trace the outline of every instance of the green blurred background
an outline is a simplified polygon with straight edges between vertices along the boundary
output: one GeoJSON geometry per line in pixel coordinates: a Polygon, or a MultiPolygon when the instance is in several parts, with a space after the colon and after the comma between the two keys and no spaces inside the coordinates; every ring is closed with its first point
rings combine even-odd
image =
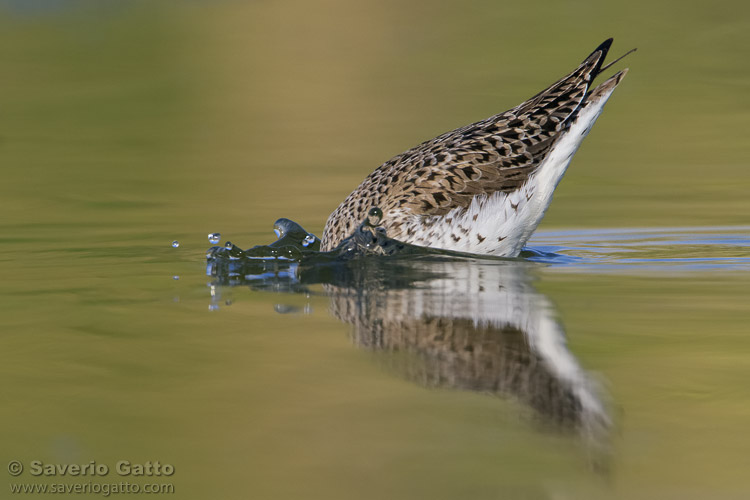
{"type": "Polygon", "coordinates": [[[515,106],[571,70],[607,37],[615,37],[613,55],[639,48],[616,66],[631,68],[560,185],[542,228],[750,225],[750,172],[747,136],[750,113],[750,5],[746,2],[668,1],[590,2],[409,1],[189,1],[181,2],[0,0],[0,181],[2,294],[0,354],[2,459],[74,461],[161,460],[176,465],[177,498],[704,498],[738,498],[747,491],[747,371],[748,277],[726,275],[650,280],[643,277],[548,274],[538,285],[561,308],[574,352],[586,367],[602,373],[623,416],[611,476],[591,473],[585,452],[568,438],[538,432],[492,397],[427,390],[384,373],[368,354],[351,347],[346,327],[327,315],[325,298],[312,297],[315,314],[305,318],[274,315],[276,297],[246,290],[234,292],[235,305],[209,315],[203,263],[207,232],[218,231],[244,247],[270,240],[272,221],[285,215],[320,235],[327,215],[375,167],[399,152],[443,132],[515,106]]]}
{"type": "Polygon", "coordinates": [[[606,5],[588,2],[335,2],[80,2],[6,1],[2,4],[2,118],[3,208],[6,213],[24,213],[35,222],[108,221],[111,227],[134,222],[169,230],[220,223],[226,232],[267,230],[280,212],[319,234],[328,214],[371,170],[395,154],[440,133],[513,107],[565,74],[605,38],[615,36],[614,56],[636,46],[640,50],[617,65],[633,67],[562,183],[543,227],[620,227],[748,224],[750,183],[746,135],[750,114],[748,49],[750,9],[744,2],[629,2],[606,5]]]}

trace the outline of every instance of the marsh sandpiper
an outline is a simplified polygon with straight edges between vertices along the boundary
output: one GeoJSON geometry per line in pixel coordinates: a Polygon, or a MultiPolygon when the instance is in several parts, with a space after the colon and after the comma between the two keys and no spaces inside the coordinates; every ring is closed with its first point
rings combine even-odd
{"type": "Polygon", "coordinates": [[[372,172],[341,204],[328,218],[321,243],[321,250],[331,250],[354,231],[372,208],[379,207],[383,212],[382,224],[388,236],[411,244],[464,252],[510,257],[517,256],[540,222],[552,199],[552,195],[580,144],[592,127],[610,96],[626,73],[626,68],[592,89],[592,84],[598,74],[613,64],[602,65],[613,40],[609,38],[593,51],[575,70],[535,96],[510,110],[446,133],[425,142],[391,159],[372,172]]]}

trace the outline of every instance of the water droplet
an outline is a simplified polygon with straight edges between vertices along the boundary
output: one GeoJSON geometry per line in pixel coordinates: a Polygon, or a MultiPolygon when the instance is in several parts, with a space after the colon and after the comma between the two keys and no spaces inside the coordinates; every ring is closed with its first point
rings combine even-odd
{"type": "Polygon", "coordinates": [[[172,243],[172,247],[174,248],[178,248],[180,245],[179,241],[175,240],[172,243]]]}
{"type": "Polygon", "coordinates": [[[220,308],[218,304],[209,304],[208,308],[210,312],[211,311],[216,311],[220,309],[220,308]]]}
{"type": "Polygon", "coordinates": [[[208,240],[210,243],[215,245],[219,243],[221,239],[221,234],[219,233],[211,233],[209,234],[208,235],[208,240]]]}
{"type": "Polygon", "coordinates": [[[305,248],[309,246],[315,242],[316,238],[313,234],[309,234],[303,239],[302,244],[305,248]]]}
{"type": "Polygon", "coordinates": [[[175,280],[179,280],[180,278],[180,276],[176,275],[174,275],[172,279],[175,280]]]}

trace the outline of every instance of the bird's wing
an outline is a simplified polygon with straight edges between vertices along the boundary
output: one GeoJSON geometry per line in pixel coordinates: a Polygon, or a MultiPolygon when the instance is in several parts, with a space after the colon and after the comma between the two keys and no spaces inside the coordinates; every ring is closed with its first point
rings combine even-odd
{"type": "Polygon", "coordinates": [[[592,82],[602,64],[612,40],[608,40],[601,45],[574,71],[551,86],[515,108],[484,120],[441,135],[391,159],[373,173],[373,181],[383,183],[385,177],[400,176],[399,182],[390,184],[400,186],[400,192],[394,192],[391,199],[394,206],[381,208],[405,208],[417,215],[442,215],[457,207],[468,207],[475,195],[514,191],[522,186],[541,163],[557,139],[571,122],[587,96],[592,82]]]}

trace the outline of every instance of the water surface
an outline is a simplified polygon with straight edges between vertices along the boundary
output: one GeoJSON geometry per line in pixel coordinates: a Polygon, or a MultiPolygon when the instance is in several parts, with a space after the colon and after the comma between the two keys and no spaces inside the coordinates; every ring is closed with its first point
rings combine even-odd
{"type": "MultiPolygon", "coordinates": [[[[623,5],[473,2],[354,3],[335,0],[328,2],[47,2],[0,1],[2,77],[0,81],[0,263],[3,279],[0,288],[0,457],[5,463],[28,462],[74,463],[158,460],[175,466],[173,498],[477,498],[747,498],[750,302],[748,263],[750,160],[746,139],[750,69],[746,62],[748,3],[632,1],[623,5]],[[571,164],[529,253],[520,261],[395,259],[305,281],[272,279],[226,287],[205,274],[209,232],[247,247],[273,241],[272,221],[287,216],[319,235],[328,214],[376,165],[424,140],[514,106],[562,76],[608,36],[615,36],[614,55],[638,47],[623,63],[632,69],[571,164]]],[[[2,489],[15,479],[5,473],[2,489]]]]}

